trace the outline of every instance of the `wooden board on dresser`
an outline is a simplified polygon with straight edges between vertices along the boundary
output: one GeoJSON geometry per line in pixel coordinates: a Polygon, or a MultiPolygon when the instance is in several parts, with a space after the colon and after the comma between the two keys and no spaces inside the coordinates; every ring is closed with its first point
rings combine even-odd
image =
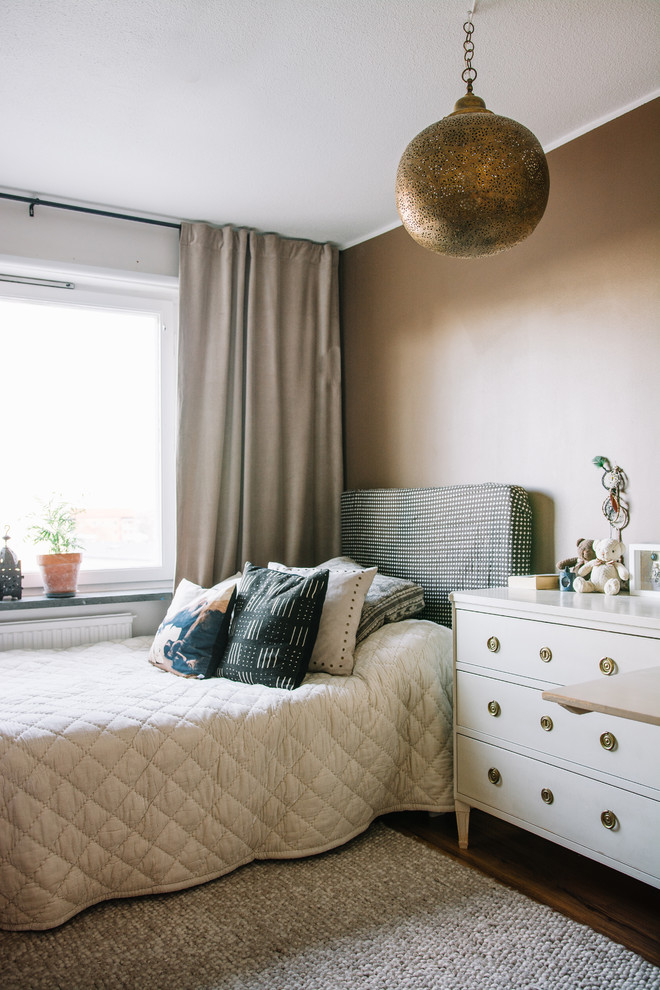
{"type": "Polygon", "coordinates": [[[456,811],[460,846],[467,849],[470,808],[476,807],[660,888],[660,725],[597,711],[575,712],[542,697],[544,691],[550,693],[599,678],[610,679],[660,666],[660,605],[650,598],[500,588],[451,594],[454,614],[454,744],[456,811]]]}

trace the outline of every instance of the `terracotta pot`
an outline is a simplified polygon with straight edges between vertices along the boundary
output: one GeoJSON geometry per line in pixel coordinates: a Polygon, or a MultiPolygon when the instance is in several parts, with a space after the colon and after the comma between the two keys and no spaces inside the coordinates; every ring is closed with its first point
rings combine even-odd
{"type": "Polygon", "coordinates": [[[59,554],[51,554],[37,555],[36,559],[42,573],[45,596],[52,598],[73,597],[76,593],[78,575],[82,559],[82,553],[63,553],[59,554]]]}

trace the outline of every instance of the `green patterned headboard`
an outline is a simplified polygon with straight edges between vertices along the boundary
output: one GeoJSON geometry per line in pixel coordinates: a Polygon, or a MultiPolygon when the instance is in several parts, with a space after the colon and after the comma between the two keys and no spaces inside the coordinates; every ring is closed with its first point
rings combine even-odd
{"type": "Polygon", "coordinates": [[[423,617],[451,627],[451,606],[447,596],[453,591],[506,585],[508,576],[528,572],[531,552],[531,508],[527,492],[522,487],[493,483],[432,488],[355,490],[341,495],[342,552],[364,566],[377,566],[382,573],[414,581],[423,587],[426,605],[423,617]]]}

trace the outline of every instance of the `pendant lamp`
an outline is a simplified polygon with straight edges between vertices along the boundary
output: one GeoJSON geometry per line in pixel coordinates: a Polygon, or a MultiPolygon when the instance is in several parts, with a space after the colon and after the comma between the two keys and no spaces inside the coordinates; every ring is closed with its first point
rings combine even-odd
{"type": "Polygon", "coordinates": [[[474,48],[472,41],[473,25],[470,13],[463,26],[466,36],[464,46],[466,67],[461,75],[467,86],[467,94],[458,100],[452,113],[420,132],[408,145],[399,164],[396,180],[396,207],[406,230],[421,246],[437,253],[461,258],[478,257],[499,253],[519,243],[531,234],[544,214],[549,192],[549,172],[543,148],[532,132],[514,120],[492,113],[481,98],[473,94],[473,83],[478,74],[471,64],[474,48]]]}

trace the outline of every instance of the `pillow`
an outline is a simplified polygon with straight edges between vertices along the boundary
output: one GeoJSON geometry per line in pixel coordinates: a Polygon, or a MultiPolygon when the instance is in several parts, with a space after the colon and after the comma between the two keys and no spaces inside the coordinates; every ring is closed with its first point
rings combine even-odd
{"type": "Polygon", "coordinates": [[[290,690],[299,686],[305,676],[315,643],[328,582],[328,570],[314,570],[306,576],[254,566],[248,562],[238,588],[229,638],[220,669],[220,674],[228,679],[290,690]]]}
{"type": "MultiPolygon", "coordinates": [[[[338,675],[348,675],[352,673],[357,631],[365,598],[377,571],[376,567],[364,569],[352,563],[329,571],[327,591],[316,641],[309,665],[309,670],[338,675]]],[[[313,572],[308,568],[290,568],[278,563],[270,562],[268,568],[303,575],[313,572]]],[[[320,564],[319,569],[327,568],[328,564],[320,564]]]]}
{"type": "Polygon", "coordinates": [[[178,586],[165,616],[154,638],[148,656],[150,662],[161,669],[184,677],[207,678],[215,675],[226,646],[237,584],[240,578],[239,573],[207,590],[184,579],[178,586]]]}
{"type": "MultiPolygon", "coordinates": [[[[422,588],[413,582],[377,573],[366,596],[356,637],[356,646],[384,624],[398,621],[418,615],[424,610],[424,596],[422,588]]],[[[331,569],[338,566],[358,565],[348,557],[337,557],[322,565],[331,569]]]]}

